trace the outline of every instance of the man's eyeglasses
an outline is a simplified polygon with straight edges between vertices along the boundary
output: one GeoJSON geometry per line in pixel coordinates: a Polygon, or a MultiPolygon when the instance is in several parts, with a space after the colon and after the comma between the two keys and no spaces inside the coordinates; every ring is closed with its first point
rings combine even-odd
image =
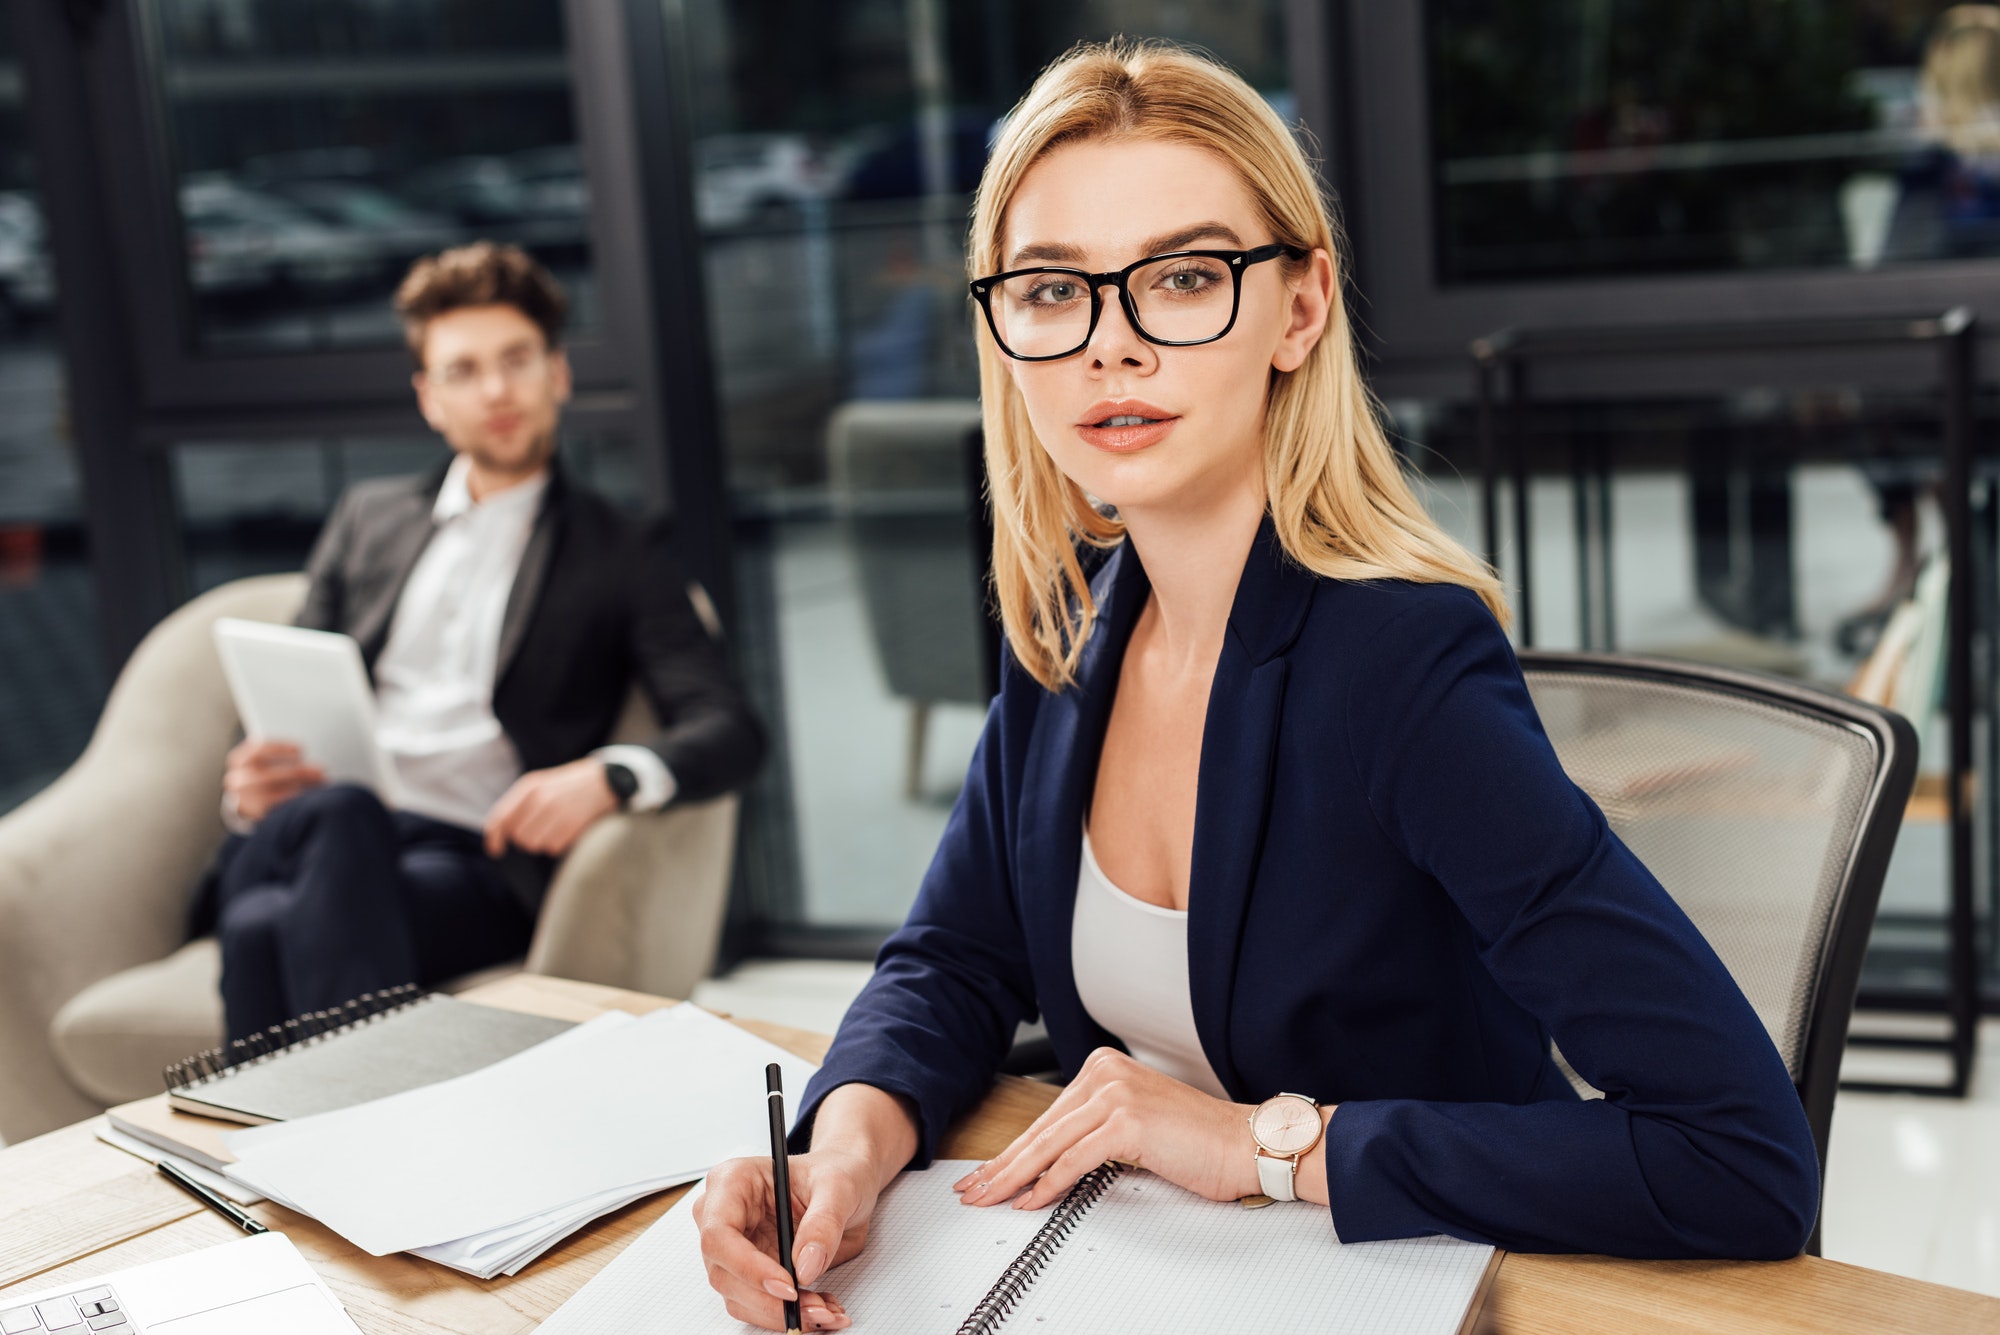
{"type": "Polygon", "coordinates": [[[494,370],[511,386],[526,384],[546,370],[548,355],[547,349],[523,346],[507,349],[491,367],[472,360],[456,360],[440,368],[425,373],[432,384],[449,391],[465,391],[483,384],[494,370]]]}
{"type": "Polygon", "coordinates": [[[1299,260],[1309,252],[1286,244],[1274,243],[1247,250],[1184,250],[1148,257],[1117,271],[1094,273],[1075,268],[1047,266],[1009,271],[973,281],[969,290],[984,312],[995,341],[1006,355],[1021,361],[1050,361],[1070,356],[1087,346],[1103,311],[1102,288],[1114,286],[1133,328],[1148,341],[1161,346],[1191,346],[1219,340],[1231,330],[1239,310],[1242,274],[1247,268],[1281,256],[1299,260]]]}

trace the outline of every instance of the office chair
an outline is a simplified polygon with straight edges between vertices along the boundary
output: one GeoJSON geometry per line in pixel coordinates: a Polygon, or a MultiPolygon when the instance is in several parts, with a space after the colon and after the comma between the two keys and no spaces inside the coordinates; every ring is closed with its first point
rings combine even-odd
{"type": "Polygon", "coordinates": [[[904,788],[907,799],[921,798],[925,745],[932,706],[946,702],[984,707],[993,692],[991,663],[997,662],[998,649],[983,632],[984,569],[988,556],[968,543],[967,438],[981,422],[977,400],[857,400],[840,405],[828,419],[826,437],[830,490],[857,567],[868,629],[889,694],[911,702],[904,788]]]}
{"type": "MultiPolygon", "coordinates": [[[[1795,1083],[1810,1123],[1824,1179],[1832,1110],[1864,953],[1895,838],[1916,776],[1917,740],[1911,725],[1899,714],[1802,684],[1735,670],[1642,657],[1524,651],[1519,658],[1531,694],[1565,771],[1603,810],[1611,827],[1660,881],[1717,952],[1766,1026],[1795,1083]]],[[[1820,1251],[1817,1223],[1807,1252],[1820,1251]]]]}

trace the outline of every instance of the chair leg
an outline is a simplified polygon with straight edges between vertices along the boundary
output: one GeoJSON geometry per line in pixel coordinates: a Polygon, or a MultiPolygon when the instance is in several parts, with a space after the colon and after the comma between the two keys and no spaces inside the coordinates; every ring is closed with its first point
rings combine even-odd
{"type": "Polygon", "coordinates": [[[905,793],[907,799],[916,800],[922,795],[923,765],[931,704],[928,700],[912,701],[906,758],[905,793]]]}

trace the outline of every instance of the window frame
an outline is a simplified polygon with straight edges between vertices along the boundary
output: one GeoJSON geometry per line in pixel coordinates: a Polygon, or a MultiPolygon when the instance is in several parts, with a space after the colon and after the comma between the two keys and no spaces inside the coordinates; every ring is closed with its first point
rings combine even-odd
{"type": "MultiPolygon", "coordinates": [[[[140,0],[102,15],[98,31],[107,187],[114,204],[112,223],[120,272],[168,276],[164,280],[126,283],[142,410],[148,417],[223,416],[286,408],[303,403],[348,409],[410,400],[408,351],[398,346],[209,353],[198,348],[195,301],[188,285],[157,0],[140,0]]],[[[614,188],[600,201],[599,182],[617,179],[596,139],[607,118],[607,94],[623,88],[622,78],[608,89],[579,50],[578,28],[591,28],[597,6],[564,1],[572,112],[594,195],[589,228],[593,270],[610,270],[624,258],[635,231],[606,216],[623,202],[614,188]]],[[[599,325],[567,341],[580,395],[627,390],[633,380],[632,334],[646,314],[627,284],[602,284],[598,295],[599,325]]]]}
{"type": "MultiPolygon", "coordinates": [[[[1388,391],[1417,376],[1448,392],[1470,393],[1472,371],[1467,347],[1472,340],[1508,326],[1577,327],[1711,323],[1719,317],[1759,320],[1898,315],[1969,305],[1990,319],[2000,313],[2000,259],[1940,262],[1868,270],[1788,270],[1547,279],[1450,285],[1438,282],[1436,197],[1433,176],[1427,39],[1436,11],[1435,0],[1418,5],[1344,4],[1346,49],[1369,52],[1369,59],[1347,61],[1344,112],[1352,121],[1350,226],[1357,238],[1357,284],[1367,297],[1366,322],[1379,347],[1388,391]],[[1369,237],[1424,237],[1422,245],[1369,246],[1369,237]]],[[[1675,384],[1695,391],[1729,388],[1743,381],[1734,368],[1693,360],[1675,384]]]]}

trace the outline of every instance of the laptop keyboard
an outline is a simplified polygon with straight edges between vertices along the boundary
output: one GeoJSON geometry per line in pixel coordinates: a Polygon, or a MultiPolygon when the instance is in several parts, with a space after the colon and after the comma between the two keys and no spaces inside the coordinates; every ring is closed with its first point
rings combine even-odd
{"type": "Polygon", "coordinates": [[[111,1287],[97,1286],[68,1295],[44,1300],[33,1305],[0,1311],[0,1335],[104,1335],[136,1335],[136,1329],[127,1319],[111,1287]]]}

